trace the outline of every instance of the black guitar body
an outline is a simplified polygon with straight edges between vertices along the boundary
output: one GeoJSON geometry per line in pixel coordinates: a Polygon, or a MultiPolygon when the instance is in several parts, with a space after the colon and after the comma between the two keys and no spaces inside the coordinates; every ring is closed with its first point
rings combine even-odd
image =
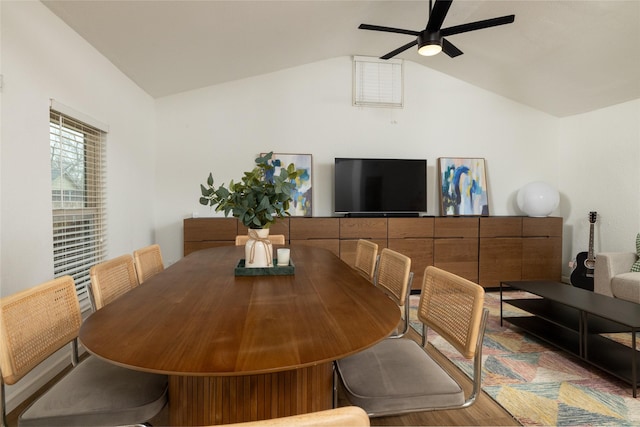
{"type": "Polygon", "coordinates": [[[576,267],[571,274],[570,279],[573,286],[592,291],[594,290],[594,270],[587,268],[585,263],[588,258],[588,252],[579,252],[576,257],[576,267]]]}
{"type": "Polygon", "coordinates": [[[592,291],[594,290],[594,269],[595,265],[594,246],[594,227],[597,217],[597,212],[593,211],[589,213],[590,232],[589,237],[589,252],[579,252],[576,257],[575,268],[571,274],[570,279],[571,283],[573,286],[592,291]]]}

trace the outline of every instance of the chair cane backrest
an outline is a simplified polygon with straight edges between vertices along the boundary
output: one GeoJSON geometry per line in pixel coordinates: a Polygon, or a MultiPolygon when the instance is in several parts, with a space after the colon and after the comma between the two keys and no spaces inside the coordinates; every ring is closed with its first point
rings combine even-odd
{"type": "Polygon", "coordinates": [[[409,305],[408,298],[410,294],[410,288],[412,281],[413,274],[411,271],[411,258],[400,253],[387,248],[382,248],[378,262],[377,272],[375,284],[379,288],[393,300],[404,313],[404,329],[393,337],[397,338],[402,336],[408,331],[409,321],[409,305]]]}
{"type": "MultiPolygon", "coordinates": [[[[412,339],[385,339],[362,351],[336,361],[336,370],[342,382],[345,395],[352,404],[362,407],[372,417],[427,411],[461,409],[473,405],[481,391],[482,373],[482,345],[488,313],[483,307],[484,289],[475,283],[430,265],[425,271],[417,318],[423,323],[422,344],[412,339]],[[463,387],[426,347],[427,327],[432,327],[441,337],[455,348],[466,358],[473,358],[470,389],[463,387]]],[[[453,362],[453,358],[447,354],[444,358],[453,362]]]]}
{"type": "Polygon", "coordinates": [[[94,306],[96,310],[103,307],[137,286],[139,284],[136,274],[132,255],[126,254],[93,266],[90,270],[91,290],[94,306]]]}
{"type": "Polygon", "coordinates": [[[6,423],[4,384],[14,384],[39,365],[49,363],[48,357],[57,358],[62,347],[71,342],[72,367],[62,377],[51,382],[18,417],[17,426],[40,426],[63,425],[87,426],[92,425],[137,425],[156,416],[167,403],[167,376],[132,370],[109,363],[97,357],[89,356],[78,364],[78,334],[83,320],[73,277],[64,276],[10,296],[0,299],[0,356],[3,427],[6,423]]]}
{"type": "Polygon", "coordinates": [[[337,407],[337,408],[313,412],[283,417],[254,421],[236,423],[230,425],[238,427],[265,427],[269,426],[290,427],[363,427],[370,426],[370,420],[366,412],[362,409],[356,406],[337,407]]]}
{"type": "Polygon", "coordinates": [[[411,274],[411,258],[390,249],[382,249],[378,263],[378,272],[375,285],[379,287],[402,308],[406,303],[407,294],[409,293],[408,287],[411,274]]]}
{"type": "Polygon", "coordinates": [[[1,321],[0,326],[2,341],[0,363],[3,381],[7,384],[14,384],[35,367],[65,345],[77,338],[82,320],[80,308],[73,278],[69,276],[64,276],[6,297],[0,300],[1,321]]]}
{"type": "MultiPolygon", "coordinates": [[[[420,321],[427,327],[431,327],[451,344],[467,359],[474,358],[482,322],[484,298],[484,290],[481,286],[454,274],[429,265],[425,270],[420,300],[417,314],[420,321]]],[[[426,329],[422,336],[426,338],[426,329]]]]}
{"type": "Polygon", "coordinates": [[[376,265],[378,249],[378,245],[376,243],[363,239],[359,239],[357,243],[354,267],[358,272],[370,281],[373,282],[376,265]]]}
{"type": "MultiPolygon", "coordinates": [[[[276,234],[272,235],[269,235],[268,238],[270,242],[274,245],[285,245],[285,236],[282,234],[276,234]]],[[[246,244],[250,236],[246,235],[238,235],[236,236],[235,245],[237,246],[241,246],[246,244]]]]}
{"type": "Polygon", "coordinates": [[[133,253],[136,275],[137,275],[138,283],[141,284],[154,275],[164,270],[164,265],[160,245],[155,244],[137,250],[133,253]]]}

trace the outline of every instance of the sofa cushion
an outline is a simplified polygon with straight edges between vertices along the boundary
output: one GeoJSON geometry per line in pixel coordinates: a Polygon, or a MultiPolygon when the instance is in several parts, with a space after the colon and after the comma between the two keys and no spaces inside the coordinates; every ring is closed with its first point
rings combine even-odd
{"type": "Polygon", "coordinates": [[[638,257],[638,258],[632,266],[630,271],[633,272],[640,272],[640,233],[638,233],[636,237],[636,253],[638,257]]]}
{"type": "Polygon", "coordinates": [[[637,303],[640,303],[640,272],[621,273],[612,278],[611,283],[611,288],[613,295],[617,298],[637,303]]]}

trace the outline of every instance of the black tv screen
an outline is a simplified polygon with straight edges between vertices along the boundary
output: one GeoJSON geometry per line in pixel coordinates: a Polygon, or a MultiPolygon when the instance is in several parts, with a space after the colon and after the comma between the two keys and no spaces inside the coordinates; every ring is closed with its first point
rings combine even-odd
{"type": "Polygon", "coordinates": [[[427,212],[427,180],[426,176],[427,164],[426,159],[378,159],[356,158],[335,158],[334,173],[334,209],[336,213],[410,213],[427,212]]]}

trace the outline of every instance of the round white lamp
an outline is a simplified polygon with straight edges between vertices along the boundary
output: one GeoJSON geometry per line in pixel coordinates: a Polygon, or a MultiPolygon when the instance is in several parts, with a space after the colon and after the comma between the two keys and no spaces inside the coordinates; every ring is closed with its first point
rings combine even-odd
{"type": "Polygon", "coordinates": [[[520,189],[517,194],[517,204],[520,209],[530,217],[544,217],[549,215],[558,207],[559,201],[559,194],[557,190],[547,183],[538,181],[527,184],[520,189]]]}

